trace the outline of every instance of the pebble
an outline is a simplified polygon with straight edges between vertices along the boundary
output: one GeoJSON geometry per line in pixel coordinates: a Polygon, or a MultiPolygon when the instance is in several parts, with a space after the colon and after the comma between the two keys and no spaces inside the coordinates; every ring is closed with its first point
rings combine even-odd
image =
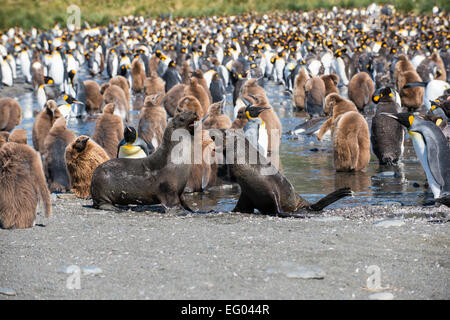
{"type": "Polygon", "coordinates": [[[406,223],[404,221],[397,219],[385,219],[374,222],[376,223],[373,224],[378,227],[385,227],[385,228],[393,226],[402,226],[406,223]]]}
{"type": "Polygon", "coordinates": [[[314,221],[327,222],[331,222],[340,221],[344,220],[344,218],[339,216],[330,216],[326,217],[321,217],[313,218],[314,221]]]}
{"type": "Polygon", "coordinates": [[[402,206],[404,205],[400,202],[395,201],[391,201],[387,200],[389,201],[383,201],[377,202],[374,204],[372,205],[377,206],[402,206]]]}
{"type": "Polygon", "coordinates": [[[0,294],[1,294],[9,296],[15,296],[16,294],[15,290],[11,289],[12,288],[0,287],[0,294]]]}
{"type": "Polygon", "coordinates": [[[376,293],[369,296],[369,299],[372,300],[392,300],[394,299],[394,295],[392,293],[388,292],[379,292],[381,293],[376,293]]]}
{"type": "Polygon", "coordinates": [[[377,178],[393,178],[398,176],[398,174],[396,172],[392,171],[383,171],[385,172],[381,172],[376,175],[377,178]]]}
{"type": "Polygon", "coordinates": [[[323,279],[325,276],[325,272],[318,266],[311,265],[303,266],[299,266],[292,262],[282,262],[279,267],[267,269],[267,273],[271,274],[275,273],[282,274],[289,278],[310,279],[323,279]]]}
{"type": "Polygon", "coordinates": [[[84,267],[82,268],[84,276],[85,275],[94,275],[102,273],[104,271],[100,268],[95,266],[91,266],[87,267],[84,267]]]}

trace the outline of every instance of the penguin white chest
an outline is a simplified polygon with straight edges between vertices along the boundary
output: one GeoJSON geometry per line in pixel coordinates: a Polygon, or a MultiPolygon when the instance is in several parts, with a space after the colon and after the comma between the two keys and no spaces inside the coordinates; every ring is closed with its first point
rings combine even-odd
{"type": "Polygon", "coordinates": [[[425,142],[421,134],[416,132],[408,131],[408,132],[411,137],[416,154],[425,172],[427,179],[429,185],[433,193],[435,199],[440,198],[440,185],[436,181],[433,176],[429,167],[428,156],[426,147],[425,142]]]}

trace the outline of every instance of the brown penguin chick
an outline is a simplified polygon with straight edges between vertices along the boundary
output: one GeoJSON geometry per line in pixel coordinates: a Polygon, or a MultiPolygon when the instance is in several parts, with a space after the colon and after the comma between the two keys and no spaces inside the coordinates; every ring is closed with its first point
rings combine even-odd
{"type": "MultiPolygon", "coordinates": [[[[394,67],[394,80],[396,84],[398,83],[398,79],[400,74],[408,71],[412,71],[414,72],[416,71],[414,67],[407,57],[406,55],[402,54],[398,56],[398,59],[394,67]]],[[[397,88],[400,90],[399,86],[397,88]]]]}
{"type": "Polygon", "coordinates": [[[150,72],[150,73],[149,77],[144,80],[144,92],[145,96],[149,96],[159,94],[164,94],[165,92],[165,84],[164,80],[161,77],[160,78],[156,72],[150,72]]]}
{"type": "Polygon", "coordinates": [[[199,101],[196,97],[191,95],[187,95],[180,99],[177,109],[176,114],[185,111],[190,110],[195,112],[199,118],[200,119],[202,118],[203,114],[203,109],[199,101]]]}
{"type": "Polygon", "coordinates": [[[366,168],[370,160],[370,135],[368,125],[363,116],[357,111],[350,111],[342,114],[336,119],[335,128],[333,135],[334,159],[334,166],[336,171],[359,171],[366,168]]]}
{"type": "Polygon", "coordinates": [[[130,107],[130,85],[127,79],[124,77],[120,75],[119,75],[110,79],[109,82],[112,85],[116,85],[120,87],[123,91],[125,95],[126,99],[126,103],[128,107],[128,111],[130,107]]]}
{"type": "Polygon", "coordinates": [[[86,198],[90,196],[90,188],[92,175],[96,167],[104,162],[109,160],[109,157],[105,150],[95,142],[87,136],[80,136],[68,146],[65,151],[65,159],[67,168],[73,193],[79,198],[86,198]]]}
{"type": "Polygon", "coordinates": [[[334,74],[330,74],[326,75],[319,76],[324,82],[326,90],[325,97],[327,96],[331,93],[339,93],[339,89],[337,88],[337,84],[338,84],[340,79],[339,79],[338,75],[334,74]]]}
{"type": "Polygon", "coordinates": [[[205,129],[209,129],[213,128],[216,129],[230,129],[232,124],[232,123],[230,119],[227,115],[223,113],[224,101],[220,101],[215,103],[210,106],[208,116],[203,122],[203,128],[205,129]]]}
{"type": "Polygon", "coordinates": [[[213,100],[212,101],[212,96],[210,90],[204,77],[203,71],[199,69],[192,71],[192,77],[194,77],[198,79],[198,82],[203,88],[207,94],[209,99],[209,104],[211,104],[213,100]]]}
{"type": "Polygon", "coordinates": [[[199,79],[195,77],[191,77],[190,81],[191,80],[189,85],[185,87],[184,94],[184,96],[193,96],[197,98],[200,103],[202,107],[203,113],[201,117],[207,114],[210,105],[209,101],[210,101],[207,93],[203,87],[199,84],[198,80],[199,79]]]}
{"type": "Polygon", "coordinates": [[[142,92],[144,88],[144,82],[146,78],[145,70],[144,69],[143,65],[139,60],[139,58],[135,58],[132,62],[131,67],[132,87],[133,92],[138,93],[138,92],[142,92]]]}
{"type": "Polygon", "coordinates": [[[14,142],[23,144],[27,144],[27,134],[25,130],[23,129],[14,129],[9,136],[8,142],[14,142]]]}
{"type": "Polygon", "coordinates": [[[103,104],[103,97],[101,93],[100,92],[100,87],[98,83],[92,80],[85,80],[84,83],[86,90],[86,111],[91,114],[94,113],[99,113],[101,112],[101,108],[103,104]]]}
{"type": "Polygon", "coordinates": [[[101,87],[101,92],[102,92],[105,105],[110,104],[108,103],[113,103],[115,107],[114,114],[116,114],[124,121],[128,120],[129,104],[127,104],[127,99],[124,92],[122,88],[116,85],[112,85],[109,83],[104,83],[101,87]]]}
{"type": "Polygon", "coordinates": [[[44,76],[44,69],[42,64],[41,61],[39,52],[36,50],[34,50],[33,53],[31,68],[32,80],[33,87],[35,91],[39,88],[39,86],[44,84],[45,83],[44,76]]]}
{"type": "Polygon", "coordinates": [[[7,142],[8,142],[8,141],[10,134],[9,132],[5,131],[0,131],[0,149],[1,147],[1,146],[7,142]]]}
{"type": "Polygon", "coordinates": [[[248,121],[248,119],[245,113],[245,111],[246,107],[241,107],[238,111],[236,119],[233,122],[231,128],[232,129],[236,130],[237,129],[243,129],[245,125],[248,121]]]}
{"type": "Polygon", "coordinates": [[[16,126],[20,124],[22,120],[21,109],[20,105],[17,101],[11,98],[0,98],[0,131],[11,131],[16,126]]]}
{"type": "Polygon", "coordinates": [[[184,61],[181,67],[180,75],[182,79],[182,84],[188,85],[190,84],[190,80],[193,71],[188,61],[184,61]]]}
{"type": "Polygon", "coordinates": [[[202,155],[201,163],[196,163],[195,160],[193,166],[192,164],[191,174],[184,190],[184,192],[199,192],[204,190],[208,187],[213,186],[216,182],[218,167],[214,160],[215,156],[215,145],[207,130],[202,130],[202,135],[199,134],[194,137],[194,143],[201,143],[201,147],[202,155]],[[197,137],[201,137],[201,142],[199,138],[197,137]]]}
{"type": "Polygon", "coordinates": [[[317,137],[319,141],[320,141],[325,133],[330,129],[333,135],[335,122],[338,117],[344,113],[350,111],[358,111],[357,107],[353,102],[349,100],[344,98],[336,93],[332,93],[325,98],[324,107],[324,112],[331,115],[322,125],[318,133],[317,137]]]}
{"type": "Polygon", "coordinates": [[[166,111],[168,115],[172,117],[175,115],[178,105],[179,100],[185,95],[185,89],[187,86],[183,84],[178,84],[174,86],[166,93],[166,94],[162,102],[166,111]]]}
{"type": "Polygon", "coordinates": [[[350,100],[354,102],[357,108],[362,111],[371,101],[371,97],[373,96],[375,89],[374,83],[367,72],[359,72],[352,77],[348,85],[348,96],[350,100]]]}
{"type": "Polygon", "coordinates": [[[159,94],[155,95],[147,96],[144,101],[144,105],[141,111],[138,128],[138,134],[149,146],[151,145],[155,150],[162,142],[163,135],[167,125],[167,114],[165,110],[161,105],[161,101],[164,99],[164,94],[159,94]]]}
{"type": "Polygon", "coordinates": [[[149,75],[153,73],[156,73],[158,65],[159,65],[160,61],[159,57],[155,54],[154,54],[150,57],[149,62],[149,75]]]}
{"type": "Polygon", "coordinates": [[[305,108],[308,113],[311,117],[321,116],[323,113],[323,104],[325,97],[326,89],[324,81],[319,77],[312,77],[306,81],[305,86],[305,108]]]}
{"type": "Polygon", "coordinates": [[[70,189],[70,183],[68,174],[66,168],[64,153],[66,148],[76,137],[74,133],[66,127],[66,119],[63,117],[59,117],[54,123],[44,141],[44,146],[42,152],[43,167],[48,186],[50,192],[68,192],[70,189]]]}
{"type": "Polygon", "coordinates": [[[305,97],[306,99],[305,90],[305,85],[309,77],[306,72],[306,68],[301,68],[299,72],[296,76],[295,78],[293,91],[292,98],[293,105],[300,111],[304,110],[305,106],[305,97]]]}
{"type": "Polygon", "coordinates": [[[415,87],[403,88],[406,84],[414,82],[422,82],[421,78],[416,71],[407,71],[399,74],[397,81],[397,86],[399,89],[399,93],[402,105],[402,107],[408,108],[409,111],[415,110],[419,108],[423,105],[423,101],[425,92],[425,87],[415,87]]]}
{"type": "Polygon", "coordinates": [[[437,80],[447,81],[447,77],[446,68],[442,59],[439,54],[440,53],[434,52],[429,58],[434,62],[435,62],[438,68],[437,73],[437,77],[434,78],[437,80]]]}
{"type": "Polygon", "coordinates": [[[265,90],[260,86],[257,84],[258,79],[253,78],[246,80],[241,89],[241,91],[240,96],[244,97],[245,96],[258,96],[258,100],[260,104],[264,103],[265,104],[269,104],[269,103],[265,90]]]}
{"type": "Polygon", "coordinates": [[[44,146],[44,141],[53,124],[58,118],[62,117],[61,113],[58,109],[55,100],[48,100],[46,104],[44,109],[37,115],[35,121],[33,125],[32,134],[32,139],[33,145],[35,150],[42,153],[44,146]]]}
{"type": "Polygon", "coordinates": [[[6,229],[14,229],[29,228],[34,226],[39,201],[43,204],[44,213],[46,217],[51,217],[51,207],[50,196],[45,179],[40,158],[37,152],[27,145],[15,143],[6,143],[0,150],[0,227],[6,229]]]}
{"type": "Polygon", "coordinates": [[[115,158],[117,155],[117,147],[123,138],[123,134],[124,130],[122,119],[118,115],[114,114],[115,104],[109,103],[104,107],[103,112],[96,121],[96,125],[92,139],[105,150],[109,157],[110,158],[115,158]]]}

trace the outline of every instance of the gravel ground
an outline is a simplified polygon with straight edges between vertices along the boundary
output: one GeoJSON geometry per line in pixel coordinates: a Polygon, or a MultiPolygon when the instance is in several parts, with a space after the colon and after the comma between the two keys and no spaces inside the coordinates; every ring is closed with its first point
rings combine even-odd
{"type": "Polygon", "coordinates": [[[450,208],[442,207],[379,206],[326,210],[319,215],[296,219],[232,213],[192,214],[186,215],[162,214],[157,207],[143,207],[117,213],[96,210],[91,207],[91,201],[52,196],[53,216],[48,220],[39,214],[34,228],[22,230],[0,230],[0,294],[1,299],[370,299],[378,291],[384,292],[384,299],[450,299],[450,232],[449,228],[450,208]],[[376,275],[366,272],[379,267],[381,290],[367,290],[368,278],[376,275]],[[76,266],[81,273],[69,274],[70,266],[76,266]]]}

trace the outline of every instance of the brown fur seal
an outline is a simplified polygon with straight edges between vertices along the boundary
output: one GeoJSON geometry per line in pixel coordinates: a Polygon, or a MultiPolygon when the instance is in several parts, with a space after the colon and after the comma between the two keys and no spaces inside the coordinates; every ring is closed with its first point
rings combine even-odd
{"type": "MultiPolygon", "coordinates": [[[[227,164],[240,187],[241,193],[233,212],[253,213],[256,208],[261,214],[276,215],[284,217],[291,217],[303,209],[314,211],[319,211],[334,202],[346,196],[351,195],[351,190],[347,188],[340,189],[324,197],[316,203],[311,204],[296,193],[292,185],[287,178],[269,163],[264,164],[258,161],[254,164],[249,164],[249,153],[260,155],[258,151],[254,148],[241,132],[232,130],[227,130],[220,147],[216,145],[216,150],[223,152],[225,158],[233,161],[227,164]],[[236,146],[242,143],[245,147],[242,151],[236,146]],[[240,160],[244,160],[243,164],[239,164],[240,160]]],[[[215,143],[219,140],[216,136],[215,143]]]]}
{"type": "Polygon", "coordinates": [[[25,130],[23,129],[14,129],[9,136],[8,142],[14,142],[23,144],[27,144],[27,134],[25,130]]]}
{"type": "Polygon", "coordinates": [[[305,85],[309,77],[306,72],[306,68],[301,68],[299,72],[296,76],[295,78],[292,98],[294,107],[296,107],[298,111],[301,111],[305,109],[305,101],[306,97],[305,92],[305,85]]]}
{"type": "Polygon", "coordinates": [[[106,161],[109,160],[109,157],[104,149],[87,136],[81,135],[74,141],[68,145],[65,151],[65,159],[72,189],[75,195],[80,198],[85,198],[89,197],[92,174],[97,166],[106,161]]]}
{"type": "Polygon", "coordinates": [[[0,227],[7,229],[17,228],[17,229],[33,227],[35,222],[38,202],[42,201],[46,218],[51,216],[51,209],[50,196],[45,179],[40,158],[38,154],[28,145],[13,143],[6,143],[0,150],[0,227]]]}
{"type": "Polygon", "coordinates": [[[161,144],[164,132],[166,128],[167,124],[167,114],[165,110],[161,105],[161,102],[164,97],[164,94],[158,94],[156,95],[147,96],[144,101],[144,105],[141,111],[138,128],[138,133],[141,138],[150,146],[150,145],[155,149],[161,144]]]}
{"type": "Polygon", "coordinates": [[[370,135],[367,122],[359,112],[355,111],[350,111],[342,114],[337,118],[334,125],[335,127],[333,135],[334,157],[334,166],[337,171],[360,171],[367,167],[370,160],[370,135]]]}
{"type": "Polygon", "coordinates": [[[227,129],[231,128],[232,123],[230,119],[227,115],[223,113],[223,109],[225,101],[223,100],[224,101],[217,102],[211,105],[209,109],[208,116],[203,122],[203,126],[204,130],[212,128],[217,129],[227,129]]]}
{"type": "Polygon", "coordinates": [[[181,206],[187,210],[191,210],[184,200],[183,192],[190,176],[193,160],[193,148],[186,150],[180,147],[183,141],[173,141],[173,135],[176,130],[188,130],[182,132],[189,132],[190,137],[183,136],[184,139],[190,139],[191,145],[194,132],[194,122],[199,119],[194,111],[186,111],[176,115],[168,124],[165,131],[162,144],[148,157],[136,159],[121,158],[117,159],[112,159],[100,165],[93,173],[91,184],[91,192],[94,208],[109,210],[116,210],[115,205],[139,204],[144,205],[161,204],[166,210],[181,206]],[[176,154],[177,158],[171,158],[176,154]]]}
{"type": "Polygon", "coordinates": [[[374,93],[375,88],[373,80],[370,77],[368,73],[364,72],[359,72],[352,77],[348,85],[348,96],[351,101],[353,101],[356,106],[359,110],[363,110],[365,106],[369,104],[374,93]]]}
{"type": "Polygon", "coordinates": [[[20,124],[22,120],[21,108],[17,101],[11,98],[0,98],[0,131],[11,131],[16,126],[20,124]]]}
{"type": "Polygon", "coordinates": [[[54,123],[44,141],[44,147],[42,151],[42,155],[43,167],[50,193],[51,192],[68,192],[70,189],[70,183],[66,168],[64,153],[66,148],[76,137],[72,131],[66,127],[66,119],[60,116],[54,123]]]}
{"type": "Polygon", "coordinates": [[[129,104],[127,103],[127,99],[124,92],[122,88],[116,85],[112,85],[109,83],[104,83],[101,87],[101,91],[103,95],[105,105],[112,103],[115,105],[114,114],[118,115],[123,121],[127,121],[128,117],[129,108],[129,104]]]}
{"type": "Polygon", "coordinates": [[[120,142],[123,138],[123,133],[124,129],[122,119],[117,115],[113,113],[115,108],[114,104],[110,103],[105,106],[103,112],[96,121],[95,131],[92,137],[94,141],[100,145],[107,153],[110,158],[115,158],[117,155],[117,147],[120,142]]]}
{"type": "Polygon", "coordinates": [[[101,108],[103,104],[103,97],[101,93],[100,92],[100,87],[97,82],[96,82],[92,80],[85,80],[84,83],[86,90],[86,111],[91,114],[94,113],[99,113],[101,112],[101,108]]]}
{"type": "Polygon", "coordinates": [[[52,100],[48,100],[45,107],[36,117],[35,121],[33,125],[32,134],[32,138],[34,149],[40,153],[44,146],[44,141],[53,124],[58,118],[62,117],[61,113],[58,109],[56,103],[52,100]]]}

